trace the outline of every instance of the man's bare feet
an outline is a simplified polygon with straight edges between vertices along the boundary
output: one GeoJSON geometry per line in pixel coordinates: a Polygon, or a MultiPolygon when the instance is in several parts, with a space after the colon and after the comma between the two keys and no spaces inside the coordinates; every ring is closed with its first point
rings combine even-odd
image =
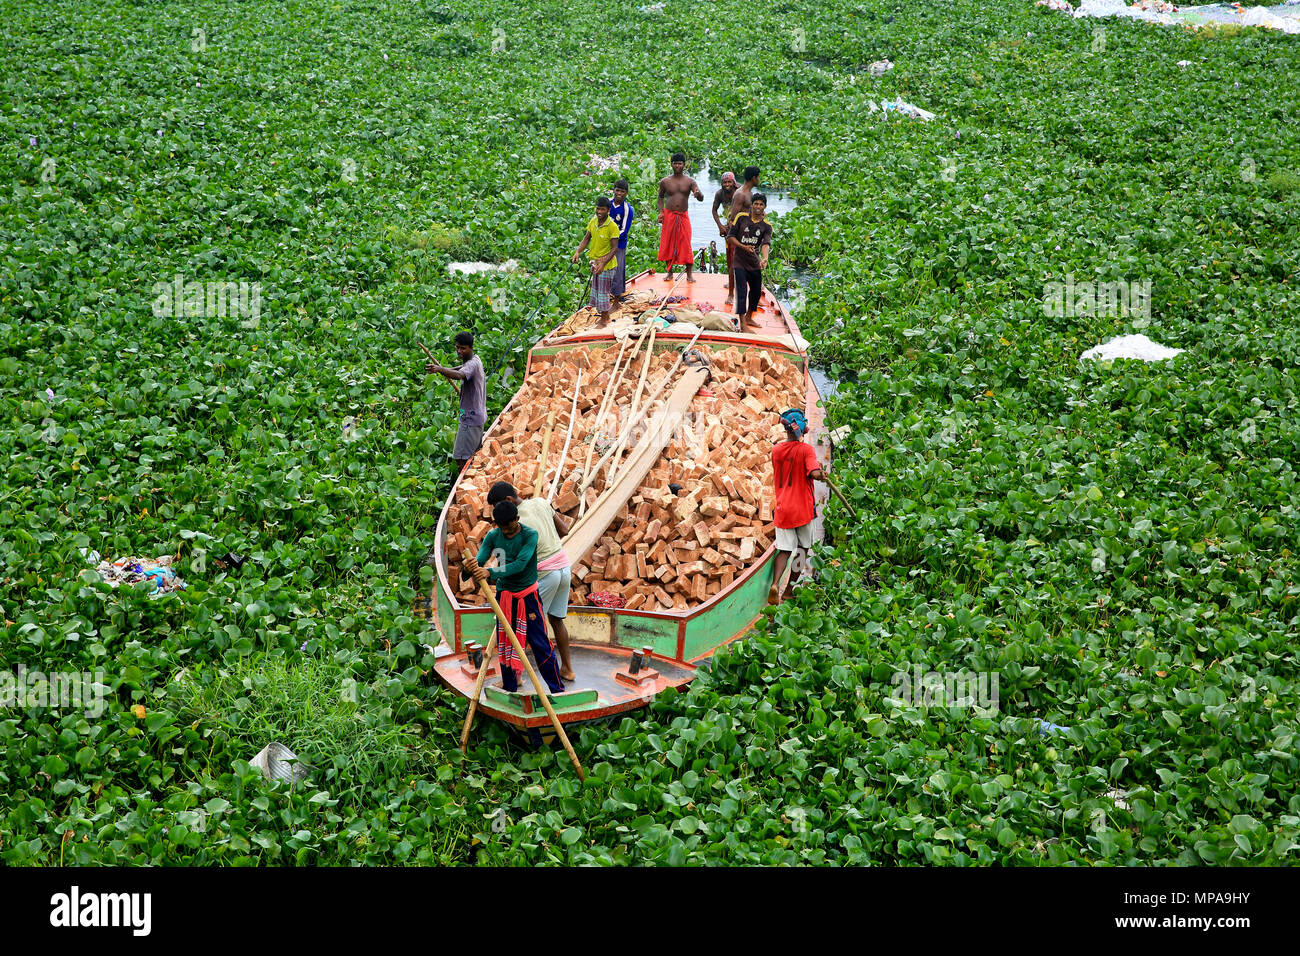
{"type": "Polygon", "coordinates": [[[576,674],[571,669],[561,669],[561,676],[565,682],[576,681],[576,674]]]}
{"type": "Polygon", "coordinates": [[[779,595],[776,584],[770,586],[768,594],[768,604],[773,605],[778,604],[780,596],[779,595]]]}
{"type": "Polygon", "coordinates": [[[724,305],[734,305],[734,296],[730,295],[724,300],[724,305]]]}
{"type": "Polygon", "coordinates": [[[696,280],[693,276],[689,275],[687,277],[687,282],[690,283],[694,283],[696,280]]]}

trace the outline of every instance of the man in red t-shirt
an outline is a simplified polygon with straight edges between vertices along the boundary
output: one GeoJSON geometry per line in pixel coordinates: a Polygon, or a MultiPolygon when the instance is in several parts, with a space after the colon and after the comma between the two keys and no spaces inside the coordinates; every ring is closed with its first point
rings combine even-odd
{"type": "Polygon", "coordinates": [[[773,448],[772,458],[775,493],[776,556],[774,564],[774,579],[769,591],[769,603],[778,603],[782,598],[781,580],[792,554],[797,548],[810,549],[812,542],[812,523],[815,513],[812,481],[825,479],[813,448],[801,440],[807,425],[804,414],[794,408],[782,413],[780,419],[788,437],[773,448]]]}

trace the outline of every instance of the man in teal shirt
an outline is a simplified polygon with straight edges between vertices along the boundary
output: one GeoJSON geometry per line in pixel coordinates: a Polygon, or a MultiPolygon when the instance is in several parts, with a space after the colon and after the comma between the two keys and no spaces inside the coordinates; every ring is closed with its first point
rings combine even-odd
{"type": "MultiPolygon", "coordinates": [[[[559,661],[546,630],[537,584],[537,532],[518,521],[518,508],[511,501],[500,501],[493,507],[493,517],[497,526],[486,534],[471,569],[476,580],[496,584],[498,602],[518,637],[524,638],[532,649],[539,673],[554,695],[565,690],[560,673],[559,661]],[[489,569],[481,566],[490,557],[496,557],[496,567],[489,569]]],[[[524,664],[498,621],[497,626],[498,659],[501,666],[502,685],[506,691],[517,691],[524,664]]]]}

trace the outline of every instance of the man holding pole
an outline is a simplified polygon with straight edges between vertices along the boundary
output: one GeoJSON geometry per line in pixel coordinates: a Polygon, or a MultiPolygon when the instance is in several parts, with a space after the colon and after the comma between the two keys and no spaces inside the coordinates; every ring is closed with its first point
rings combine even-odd
{"type": "MultiPolygon", "coordinates": [[[[517,507],[509,501],[497,501],[493,509],[494,528],[487,533],[474,560],[466,563],[477,582],[487,581],[497,586],[497,600],[517,636],[524,637],[527,645],[532,648],[538,671],[553,695],[565,691],[557,656],[546,632],[537,583],[537,532],[521,524],[517,507]],[[491,556],[496,557],[496,567],[489,569],[480,567],[491,556]]],[[[498,620],[496,640],[503,689],[512,692],[517,691],[524,664],[498,620]]]]}
{"type": "Polygon", "coordinates": [[[473,332],[463,331],[455,336],[456,351],[462,363],[458,369],[448,368],[431,361],[426,367],[426,372],[440,374],[450,380],[462,382],[459,393],[460,409],[457,434],[452,455],[457,464],[457,473],[463,470],[466,463],[481,446],[486,416],[484,368],[473,348],[473,332]]]}
{"type": "Polygon", "coordinates": [[[826,480],[813,448],[801,439],[807,427],[806,416],[796,408],[781,413],[780,419],[787,438],[774,446],[772,457],[776,504],[774,517],[776,529],[774,579],[769,591],[769,603],[775,604],[782,600],[784,589],[783,576],[793,552],[801,548],[807,551],[812,546],[812,523],[815,513],[812,480],[826,480]]]}
{"type": "Polygon", "coordinates": [[[557,643],[561,662],[561,677],[567,681],[577,680],[569,655],[569,637],[565,623],[571,586],[571,565],[560,538],[570,531],[570,520],[555,511],[545,496],[521,500],[512,484],[501,480],[488,489],[487,504],[493,506],[500,501],[507,501],[516,506],[521,524],[537,533],[538,541],[536,556],[539,599],[557,643]]]}
{"type": "Polygon", "coordinates": [[[591,294],[589,305],[598,312],[601,323],[608,323],[617,261],[616,257],[620,232],[619,228],[610,215],[611,202],[606,196],[596,199],[595,215],[588,221],[583,237],[571,260],[575,264],[585,248],[588,252],[591,281],[591,294]]]}

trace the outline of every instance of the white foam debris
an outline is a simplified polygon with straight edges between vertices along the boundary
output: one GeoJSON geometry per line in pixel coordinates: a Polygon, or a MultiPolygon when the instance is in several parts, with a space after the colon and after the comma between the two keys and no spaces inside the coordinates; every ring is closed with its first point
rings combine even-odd
{"type": "Polygon", "coordinates": [[[1117,337],[1086,351],[1081,355],[1081,359],[1090,359],[1107,361],[1122,358],[1130,358],[1145,361],[1159,361],[1169,359],[1186,350],[1160,345],[1141,333],[1117,337]]]}
{"type": "Polygon", "coordinates": [[[500,264],[485,262],[453,262],[448,265],[448,271],[450,275],[463,274],[476,274],[490,272],[512,273],[518,271],[519,265],[515,259],[509,259],[505,262],[500,264]]]}

